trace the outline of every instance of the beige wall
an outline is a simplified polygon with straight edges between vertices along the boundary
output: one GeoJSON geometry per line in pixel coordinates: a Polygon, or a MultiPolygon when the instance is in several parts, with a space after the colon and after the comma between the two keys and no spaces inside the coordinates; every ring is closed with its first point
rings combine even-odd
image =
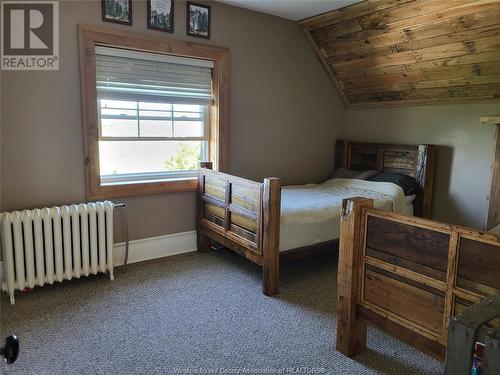
{"type": "MultiPolygon", "coordinates": [[[[8,210],[84,201],[85,193],[77,36],[77,23],[99,24],[118,29],[213,44],[230,48],[230,171],[243,176],[260,179],[266,175],[281,176],[286,184],[321,180],[329,175],[333,166],[334,142],[343,132],[344,110],[335,91],[309,45],[296,25],[286,20],[217,3],[212,3],[212,37],[209,41],[187,37],[185,33],[185,2],[177,0],[175,11],[175,35],[146,30],[146,1],[133,1],[133,27],[124,26],[101,22],[100,1],[60,1],[61,43],[60,71],[54,72],[3,72],[1,91],[3,112],[1,157],[2,175],[1,184],[2,210],[8,210]]],[[[194,229],[195,193],[178,193],[116,200],[128,203],[131,239],[136,239],[190,230],[194,229]]]]}
{"type": "Polygon", "coordinates": [[[346,138],[372,142],[403,143],[412,143],[416,144],[427,143],[438,145],[437,161],[433,205],[433,216],[437,219],[452,223],[483,229],[487,210],[487,197],[489,193],[491,173],[490,169],[492,160],[494,130],[492,126],[481,125],[479,119],[481,115],[490,114],[498,112],[498,104],[469,104],[465,105],[448,105],[361,110],[349,110],[346,115],[346,138]]]}
{"type": "Polygon", "coordinates": [[[2,120],[3,116],[2,105],[2,89],[1,91],[2,83],[2,72],[0,69],[0,211],[1,213],[2,203],[2,182],[1,184],[2,178],[2,120]]]}

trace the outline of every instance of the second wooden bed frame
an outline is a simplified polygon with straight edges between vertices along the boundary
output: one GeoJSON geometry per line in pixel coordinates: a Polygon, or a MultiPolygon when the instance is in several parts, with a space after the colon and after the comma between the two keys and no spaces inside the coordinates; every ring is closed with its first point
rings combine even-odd
{"type": "MultiPolygon", "coordinates": [[[[262,183],[211,170],[212,163],[201,163],[199,174],[197,214],[197,245],[199,251],[210,251],[212,240],[242,255],[263,268],[263,294],[272,295],[279,293],[279,256],[298,249],[279,253],[281,182],[279,178],[265,178],[262,183]]],[[[337,144],[335,166],[356,170],[373,170],[402,173],[416,178],[419,184],[419,190],[414,205],[415,216],[430,217],[434,169],[435,145],[407,145],[364,143],[339,140],[337,144]]]]}
{"type": "MultiPolygon", "coordinates": [[[[426,219],[406,216],[373,208],[373,201],[365,198],[345,199],[342,207],[337,290],[337,350],[350,357],[364,350],[366,346],[367,323],[375,326],[425,353],[444,361],[449,337],[448,333],[450,319],[468,307],[500,292],[500,236],[426,219]]],[[[498,326],[498,320],[490,322],[494,326],[498,326]]],[[[470,366],[464,374],[471,371],[470,366]]]]}

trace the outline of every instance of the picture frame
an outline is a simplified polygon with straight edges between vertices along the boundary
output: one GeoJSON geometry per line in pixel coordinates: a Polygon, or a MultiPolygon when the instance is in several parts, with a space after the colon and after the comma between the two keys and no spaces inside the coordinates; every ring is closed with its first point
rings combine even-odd
{"type": "Polygon", "coordinates": [[[208,39],[210,39],[211,15],[211,7],[207,5],[193,2],[187,0],[186,18],[187,16],[186,23],[187,35],[190,36],[208,39]]]}
{"type": "Polygon", "coordinates": [[[101,0],[102,12],[102,21],[107,22],[122,24],[132,26],[132,0],[101,0]]]}
{"type": "Polygon", "coordinates": [[[147,0],[147,25],[148,29],[172,33],[174,32],[174,0],[147,0]]]}

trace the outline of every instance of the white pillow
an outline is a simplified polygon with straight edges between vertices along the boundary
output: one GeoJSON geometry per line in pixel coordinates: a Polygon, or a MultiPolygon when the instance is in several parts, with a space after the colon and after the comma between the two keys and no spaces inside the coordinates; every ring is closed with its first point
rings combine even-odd
{"type": "Polygon", "coordinates": [[[413,203],[414,199],[415,201],[416,196],[414,193],[413,195],[409,195],[405,196],[406,203],[408,204],[413,203]]]}
{"type": "Polygon", "coordinates": [[[338,168],[334,173],[333,178],[357,179],[362,180],[367,180],[375,175],[379,172],[375,170],[353,170],[342,168],[338,168]]]}

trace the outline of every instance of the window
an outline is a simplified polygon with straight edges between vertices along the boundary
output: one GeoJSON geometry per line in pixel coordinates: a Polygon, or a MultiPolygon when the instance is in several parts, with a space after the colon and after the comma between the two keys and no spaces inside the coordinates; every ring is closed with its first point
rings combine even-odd
{"type": "Polygon", "coordinates": [[[183,58],[98,46],[96,50],[96,79],[99,135],[100,175],[101,185],[107,185],[192,178],[196,177],[199,161],[208,160],[210,105],[212,99],[211,78],[212,61],[183,58]]]}
{"type": "Polygon", "coordinates": [[[200,161],[208,160],[209,106],[201,104],[183,104],[163,102],[147,102],[101,99],[99,103],[100,133],[99,139],[100,171],[101,183],[106,184],[122,183],[126,182],[196,177],[196,173],[200,161]]]}
{"type": "Polygon", "coordinates": [[[88,188],[88,198],[92,199],[196,189],[197,185],[197,170],[200,161],[212,161],[218,170],[223,170],[225,166],[225,131],[227,120],[227,49],[165,39],[143,39],[101,32],[95,34],[90,26],[80,26],[80,51],[86,58],[82,59],[82,94],[88,188]]]}

